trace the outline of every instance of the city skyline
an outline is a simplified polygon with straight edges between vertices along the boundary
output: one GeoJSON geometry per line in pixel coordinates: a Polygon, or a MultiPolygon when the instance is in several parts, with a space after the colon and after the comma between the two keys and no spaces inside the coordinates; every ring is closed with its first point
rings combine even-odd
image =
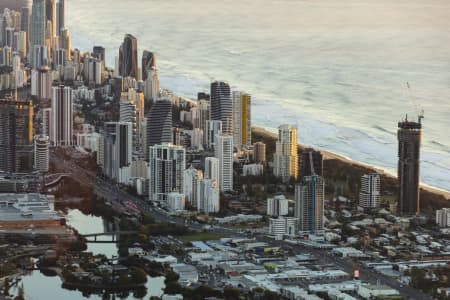
{"type": "MultiPolygon", "coordinates": [[[[255,38],[239,46],[240,38],[232,39],[228,48],[221,43],[219,48],[202,47],[200,36],[182,36],[180,32],[166,32],[162,26],[165,18],[155,20],[151,29],[145,31],[131,23],[122,33],[133,32],[141,42],[141,50],[148,48],[159,54],[159,68],[167,74],[162,77],[162,85],[183,96],[193,97],[200,90],[207,91],[211,78],[229,80],[236,90],[244,90],[252,95],[255,106],[253,124],[274,130],[281,122],[296,124],[307,129],[299,132],[299,141],[318,148],[340,154],[351,159],[376,166],[395,175],[397,160],[391,155],[396,153],[395,136],[391,134],[393,125],[405,114],[417,115],[416,105],[424,107],[427,118],[426,126],[431,130],[424,140],[425,168],[422,179],[424,183],[448,190],[450,186],[447,182],[447,166],[445,130],[445,117],[424,99],[435,103],[436,99],[441,99],[440,103],[445,103],[443,96],[447,93],[439,82],[445,82],[445,73],[432,73],[432,69],[422,70],[431,74],[425,79],[418,76],[428,60],[433,66],[432,59],[442,58],[446,48],[440,48],[437,40],[424,36],[423,31],[430,30],[445,41],[442,31],[448,19],[443,18],[447,3],[439,1],[432,6],[426,6],[425,14],[420,0],[409,4],[380,2],[376,4],[367,1],[356,7],[348,0],[335,7],[337,15],[327,15],[327,20],[336,27],[324,25],[311,17],[325,10],[329,6],[309,5],[299,10],[302,4],[282,3],[304,17],[294,22],[301,31],[293,33],[290,40],[283,39],[289,35],[289,28],[281,18],[284,8],[269,6],[275,14],[269,15],[264,6],[251,15],[268,16],[261,25],[268,26],[274,18],[280,24],[273,28],[277,35],[273,37],[283,51],[288,50],[287,56],[277,55],[268,42],[264,44],[256,30],[254,18],[239,26],[238,30],[249,30],[255,38]],[[382,64],[365,64],[364,52],[379,58],[393,71],[387,78],[382,64]],[[254,42],[261,50],[262,57],[270,62],[258,61],[258,66],[265,67],[256,69],[255,61],[251,60],[254,42]],[[165,50],[172,43],[180,48],[185,40],[194,41],[192,51],[165,50]],[[210,58],[216,56],[226,63],[221,67],[207,60],[200,60],[195,53],[203,53],[210,58]],[[353,28],[361,28],[354,32],[362,38],[360,48],[352,46],[349,34],[353,28]],[[413,49],[415,33],[427,42],[414,51],[404,49],[413,49]],[[359,112],[350,119],[348,108],[342,101],[347,100],[359,112]],[[283,77],[297,83],[282,89],[276,88],[283,85],[283,77]],[[368,114],[363,111],[367,100],[376,110],[368,114]],[[396,109],[388,111],[377,105],[386,101],[396,109]],[[233,71],[230,67],[238,65],[240,59],[249,62],[233,71]],[[156,42],[160,32],[172,39],[156,42]],[[314,35],[315,31],[317,39],[311,44],[303,40],[314,35]],[[371,6],[379,5],[377,15],[371,15],[371,6]],[[295,43],[300,47],[297,56],[291,52],[295,43]],[[401,45],[396,44],[390,35],[404,41],[401,45]],[[431,23],[427,22],[426,16],[437,15],[431,23]],[[276,106],[269,99],[278,99],[282,105],[276,106]],[[407,20],[411,20],[411,26],[399,26],[407,20]],[[436,156],[443,164],[432,164],[436,156]],[[356,66],[353,70],[350,57],[354,57],[356,66]],[[346,26],[338,26],[345,16],[346,26]],[[381,57],[382,49],[391,55],[381,57]],[[296,113],[283,113],[282,107],[296,113]],[[272,76],[257,76],[272,71],[272,76]],[[383,153],[372,150],[382,146],[383,153]],[[276,118],[267,118],[267,110],[276,118]],[[313,64],[308,64],[307,57],[313,58],[313,64]],[[336,38],[327,34],[327,30],[334,33],[336,38]],[[333,56],[339,57],[339,61],[332,61],[333,56]],[[406,82],[410,82],[411,90],[407,89],[406,82]],[[358,11],[368,18],[360,18],[358,11]],[[430,49],[440,49],[438,54],[430,49]],[[346,72],[339,72],[340,68],[345,68],[346,72]],[[297,73],[304,68],[309,71],[297,73]],[[324,114],[328,116],[326,120],[321,118],[324,114]],[[365,95],[366,90],[370,90],[370,95],[365,95]],[[334,47],[320,47],[329,44],[334,47]],[[325,85],[327,89],[316,88],[325,85]],[[314,52],[316,44],[319,50],[314,52]],[[377,31],[377,26],[384,30],[377,31]]],[[[154,8],[157,12],[169,8],[175,15],[187,7],[159,3],[154,8]]],[[[194,26],[193,20],[199,13],[189,9],[192,15],[185,16],[182,23],[194,30],[200,30],[200,26],[194,26]]],[[[218,38],[211,35],[223,22],[213,23],[206,19],[212,29],[203,34],[217,43],[218,38]]],[[[117,44],[104,39],[102,34],[94,34],[95,39],[104,40],[110,55],[114,55],[113,47],[117,44]]],[[[251,8],[251,4],[234,4],[225,11],[233,13],[237,6],[247,13],[251,8]]],[[[114,15],[116,3],[106,9],[101,1],[93,6],[98,9],[104,9],[108,15],[114,15]]],[[[147,12],[148,8],[142,5],[137,5],[130,8],[135,12],[147,12]]],[[[72,15],[79,16],[78,10],[85,5],[83,0],[79,7],[73,7],[72,15]]],[[[97,21],[98,26],[108,29],[109,22],[97,21]]],[[[233,31],[223,27],[224,34],[233,38],[233,31]]],[[[88,50],[88,43],[79,39],[78,45],[87,45],[81,48],[88,50]]],[[[71,24],[84,32],[84,25],[71,24]]],[[[91,14],[87,14],[82,20],[91,20],[91,14]]],[[[109,55],[109,65],[113,63],[109,55]]]]}
{"type": "MultiPolygon", "coordinates": [[[[427,71],[408,73],[403,67],[407,57],[418,53],[415,47],[402,58],[395,55],[376,56],[394,45],[385,39],[377,49],[368,45],[405,20],[398,9],[403,8],[405,16],[413,16],[422,0],[412,0],[410,7],[382,0],[377,4],[364,0],[357,4],[345,0],[337,7],[329,0],[319,4],[280,0],[277,4],[251,0],[245,3],[232,0],[221,8],[213,2],[203,6],[201,22],[189,23],[199,12],[195,5],[207,0],[193,0],[192,7],[157,0],[151,5],[153,14],[145,14],[150,6],[138,0],[97,2],[66,0],[35,0],[16,10],[0,7],[0,151],[0,236],[2,240],[0,298],[26,299],[74,299],[78,297],[110,299],[223,299],[227,300],[320,299],[370,300],[374,298],[414,300],[446,300],[450,292],[450,193],[421,184],[421,175],[426,181],[444,178],[435,171],[446,166],[445,156],[435,152],[438,146],[445,153],[447,140],[436,133],[441,121],[434,118],[447,109],[446,102],[439,103],[440,111],[417,101],[430,94],[415,95],[418,77],[429,90],[427,71]],[[397,177],[384,168],[377,165],[396,160],[397,177]],[[400,80],[409,103],[405,103],[393,87],[400,80]],[[381,66],[385,73],[382,88],[378,77],[381,66]],[[391,122],[397,110],[407,116],[391,122]],[[229,22],[251,11],[238,23],[229,22]],[[383,27],[372,30],[370,20],[383,27]],[[409,109],[413,105],[417,112],[412,119],[409,109]],[[391,101],[396,95],[401,106],[391,101]],[[164,33],[152,41],[155,32],[164,33]]],[[[430,26],[450,25],[436,12],[446,4],[437,0],[432,7],[426,6],[423,11],[435,11],[437,17],[430,26]]],[[[438,76],[444,74],[439,64],[429,64],[438,76]]],[[[415,19],[407,24],[413,27],[424,21],[415,19]]],[[[408,46],[399,40],[396,50],[408,46]]],[[[422,66],[419,60],[408,71],[422,66]]],[[[424,50],[424,43],[417,43],[417,48],[424,50]]]]}

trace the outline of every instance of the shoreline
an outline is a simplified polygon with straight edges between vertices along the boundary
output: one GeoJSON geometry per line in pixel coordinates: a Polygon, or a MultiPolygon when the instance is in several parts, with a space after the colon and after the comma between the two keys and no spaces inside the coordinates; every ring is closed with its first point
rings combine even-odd
{"type": "MultiPolygon", "coordinates": [[[[353,160],[352,159],[339,154],[334,153],[327,150],[318,149],[304,144],[298,143],[298,148],[303,149],[310,148],[315,149],[321,152],[324,160],[337,160],[345,164],[354,166],[367,168],[372,170],[378,173],[391,179],[397,180],[397,176],[393,175],[393,174],[382,169],[382,168],[365,163],[353,160]]],[[[421,182],[420,185],[420,189],[433,194],[444,197],[448,201],[450,201],[450,192],[421,182]]],[[[277,134],[265,128],[258,126],[252,126],[252,131],[259,135],[264,136],[271,138],[277,139],[278,138],[277,134]]]]}

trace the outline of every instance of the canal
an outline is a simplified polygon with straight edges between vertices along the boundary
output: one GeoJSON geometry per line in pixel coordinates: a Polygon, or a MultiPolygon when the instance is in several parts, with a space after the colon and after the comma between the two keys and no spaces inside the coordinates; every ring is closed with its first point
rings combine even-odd
{"type": "MultiPolygon", "coordinates": [[[[148,299],[153,296],[162,297],[164,286],[164,277],[148,277],[146,285],[147,290],[145,297],[135,295],[131,292],[128,294],[119,294],[112,296],[106,298],[100,295],[83,295],[83,293],[77,290],[69,290],[63,288],[61,279],[57,276],[50,276],[42,274],[40,271],[33,271],[23,276],[17,286],[11,288],[10,293],[16,296],[19,292],[19,287],[23,287],[23,292],[26,300],[41,299],[62,299],[66,300],[85,299],[148,299]]],[[[67,211],[67,224],[75,229],[81,234],[88,234],[106,232],[112,229],[112,225],[101,217],[85,214],[77,209],[72,209],[67,211]]],[[[110,258],[118,255],[118,248],[116,244],[110,243],[106,244],[92,243],[88,243],[86,251],[95,254],[103,254],[110,258]]]]}

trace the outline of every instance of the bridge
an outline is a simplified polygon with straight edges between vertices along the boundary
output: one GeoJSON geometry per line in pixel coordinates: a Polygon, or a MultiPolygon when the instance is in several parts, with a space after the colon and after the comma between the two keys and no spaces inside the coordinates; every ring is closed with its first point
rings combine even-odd
{"type": "Polygon", "coordinates": [[[57,184],[64,178],[71,177],[71,174],[69,173],[55,173],[57,174],[52,174],[47,176],[44,178],[45,182],[45,188],[47,188],[53,186],[57,184]]]}
{"type": "Polygon", "coordinates": [[[120,237],[120,236],[137,234],[139,232],[137,231],[115,231],[111,232],[107,232],[99,233],[88,234],[82,235],[86,240],[89,243],[115,243],[119,241],[120,237]],[[99,240],[96,238],[101,237],[105,237],[103,236],[107,236],[111,237],[111,240],[99,240]]]}

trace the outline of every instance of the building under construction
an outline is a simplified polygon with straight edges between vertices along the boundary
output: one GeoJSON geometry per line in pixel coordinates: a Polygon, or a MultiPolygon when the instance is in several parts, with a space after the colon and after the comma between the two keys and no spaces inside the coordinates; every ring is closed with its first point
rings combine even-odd
{"type": "Polygon", "coordinates": [[[421,120],[424,116],[419,116],[418,122],[408,121],[407,117],[402,121],[398,123],[398,181],[399,185],[398,194],[398,213],[406,215],[418,214],[420,211],[420,197],[419,193],[420,175],[420,152],[422,133],[422,127],[421,120]]]}

